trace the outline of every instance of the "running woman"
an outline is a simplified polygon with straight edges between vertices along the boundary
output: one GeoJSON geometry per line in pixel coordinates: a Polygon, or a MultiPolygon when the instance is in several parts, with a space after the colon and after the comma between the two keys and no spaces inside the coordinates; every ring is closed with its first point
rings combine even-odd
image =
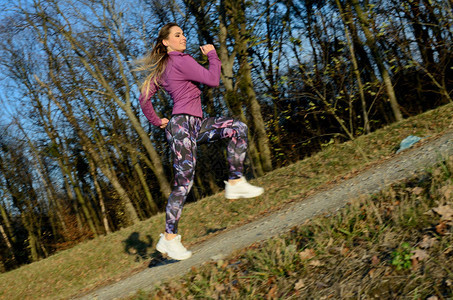
{"type": "Polygon", "coordinates": [[[248,183],[243,175],[243,163],[246,155],[248,130],[246,124],[238,120],[229,117],[203,118],[200,96],[201,92],[197,86],[197,82],[212,87],[218,86],[220,79],[221,63],[213,45],[209,44],[200,47],[202,54],[207,56],[209,63],[209,70],[199,64],[189,55],[185,53],[186,47],[186,38],[181,28],[176,23],[168,23],[161,28],[152,50],[146,57],[139,61],[142,65],[137,69],[150,72],[142,85],[139,99],[142,110],[149,122],[165,130],[166,137],[171,149],[173,157],[174,177],[173,187],[166,208],[166,221],[165,234],[160,234],[160,239],[156,246],[158,251],[176,260],[183,260],[188,258],[193,254],[181,244],[181,236],[177,234],[179,222],[184,203],[193,183],[195,170],[197,145],[221,139],[229,139],[227,147],[227,158],[229,165],[229,179],[225,184],[225,195],[226,199],[249,198],[256,197],[265,192],[263,188],[254,186],[248,183]],[[173,99],[172,115],[170,119],[158,117],[150,99],[162,87],[173,99]]]}

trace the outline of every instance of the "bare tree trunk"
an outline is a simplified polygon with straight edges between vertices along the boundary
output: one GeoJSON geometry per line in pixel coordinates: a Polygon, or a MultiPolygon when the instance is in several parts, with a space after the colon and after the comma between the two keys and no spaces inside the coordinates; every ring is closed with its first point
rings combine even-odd
{"type": "Polygon", "coordinates": [[[26,212],[22,211],[21,214],[23,224],[27,231],[28,235],[28,246],[30,251],[31,259],[33,262],[38,261],[41,257],[39,254],[39,248],[37,238],[35,234],[33,226],[31,221],[29,220],[28,215],[26,212]]]}
{"type": "MultiPolygon", "coordinates": [[[[237,97],[237,89],[234,83],[234,70],[233,72],[234,63],[237,53],[236,49],[233,49],[232,53],[229,55],[227,40],[228,35],[227,14],[225,10],[225,4],[222,0],[221,7],[220,5],[221,11],[219,15],[219,55],[222,62],[222,67],[221,78],[226,91],[224,95],[225,101],[231,112],[244,123],[247,123],[245,115],[242,106],[237,97]]],[[[253,139],[249,139],[248,149],[252,162],[252,168],[256,176],[261,176],[264,174],[261,161],[255,143],[253,139]]],[[[232,15],[229,17],[233,20],[236,16],[232,15]]],[[[249,137],[250,135],[250,129],[249,131],[249,137]]]]}
{"type": "Polygon", "coordinates": [[[369,22],[358,1],[359,0],[350,0],[357,14],[359,22],[364,33],[366,38],[366,42],[372,53],[377,66],[381,74],[384,83],[395,120],[399,121],[403,120],[402,114],[399,106],[391,80],[390,75],[383,62],[382,57],[377,47],[375,39],[373,35],[369,29],[369,22]]]}
{"type": "Polygon", "coordinates": [[[362,113],[364,120],[364,128],[366,133],[370,133],[370,128],[367,108],[363,85],[359,69],[358,63],[356,58],[354,46],[350,36],[348,28],[344,14],[343,9],[339,0],[335,0],[340,13],[340,15],[343,21],[344,25],[345,34],[353,65],[354,70],[353,71],[355,75],[357,82],[360,97],[362,106],[362,113]]]}
{"type": "Polygon", "coordinates": [[[79,186],[73,186],[75,193],[82,210],[84,216],[92,233],[96,236],[98,236],[98,232],[96,227],[92,209],[89,206],[79,186]]]}
{"type": "Polygon", "coordinates": [[[138,176],[143,189],[145,193],[146,200],[148,204],[151,209],[151,213],[155,215],[158,211],[158,207],[153,199],[151,192],[148,185],[142,168],[137,160],[136,156],[133,153],[131,156],[132,163],[135,170],[138,176]]]}
{"type": "Polygon", "coordinates": [[[352,42],[352,43],[359,67],[361,71],[361,76],[365,82],[369,81],[371,82],[375,82],[378,80],[372,65],[372,63],[369,58],[366,50],[359,35],[357,27],[355,23],[356,18],[353,15],[352,8],[350,2],[346,1],[345,6],[343,12],[344,24],[348,27],[352,42]]]}
{"type": "Polygon", "coordinates": [[[11,257],[14,263],[15,261],[16,263],[16,258],[14,253],[14,249],[10,241],[8,236],[5,231],[2,224],[0,222],[0,232],[4,240],[6,245],[10,252],[11,257]]]}
{"type": "MultiPolygon", "coordinates": [[[[248,34],[246,29],[245,16],[243,16],[232,26],[236,26],[240,29],[234,31],[235,35],[235,39],[240,65],[240,85],[247,96],[248,105],[250,110],[249,114],[252,119],[254,127],[253,128],[257,135],[257,140],[260,158],[263,167],[263,171],[267,172],[272,170],[271,152],[269,146],[269,141],[261,111],[261,107],[257,99],[252,79],[251,68],[249,61],[249,57],[247,53],[248,45],[248,34]]],[[[246,4],[243,1],[239,0],[237,5],[231,5],[231,14],[238,16],[245,12],[240,8],[246,4]]]]}
{"type": "Polygon", "coordinates": [[[88,160],[90,168],[90,172],[96,191],[98,197],[99,203],[101,210],[101,217],[103,226],[106,234],[112,233],[109,225],[108,218],[105,206],[103,194],[102,190],[97,179],[97,175],[94,162],[92,160],[88,160]]]}
{"type": "Polygon", "coordinates": [[[245,91],[248,98],[250,109],[249,115],[252,119],[255,131],[257,135],[257,141],[261,163],[262,163],[263,171],[267,172],[272,170],[272,166],[271,153],[269,145],[269,141],[265,127],[265,123],[263,119],[261,111],[261,107],[256,97],[251,76],[251,70],[250,65],[248,61],[248,57],[244,56],[242,59],[241,78],[241,86],[245,91]]]}
{"type": "Polygon", "coordinates": [[[245,27],[237,28],[245,25],[244,21],[237,21],[243,17],[243,12],[240,7],[241,3],[237,1],[236,2],[228,1],[221,4],[219,41],[220,45],[219,53],[222,64],[222,72],[221,76],[226,90],[225,99],[230,108],[235,114],[240,116],[241,121],[245,122],[245,116],[240,102],[237,96],[237,87],[234,86],[233,79],[233,69],[235,57],[239,54],[240,66],[240,81],[248,81],[239,83],[248,97],[246,97],[250,111],[250,113],[257,136],[258,147],[255,146],[255,142],[251,135],[249,141],[249,149],[255,171],[259,177],[266,171],[272,169],[270,152],[268,140],[259,104],[256,98],[251,79],[251,73],[248,58],[245,54],[247,47],[247,40],[244,34],[245,27]],[[231,37],[234,37],[235,43],[234,51],[228,56],[227,31],[229,26],[232,30],[231,37]],[[230,23],[228,26],[228,19],[230,23]]]}
{"type": "Polygon", "coordinates": [[[75,214],[78,229],[82,231],[83,225],[82,215],[79,210],[77,198],[72,187],[72,182],[74,182],[73,176],[71,172],[68,168],[69,164],[67,155],[63,150],[60,155],[62,156],[57,158],[57,162],[61,171],[64,182],[64,185],[67,195],[72,206],[75,214]]]}
{"type": "Polygon", "coordinates": [[[13,244],[14,243],[16,242],[16,238],[11,224],[9,216],[4,206],[3,207],[3,203],[0,203],[0,214],[2,218],[3,222],[3,223],[6,227],[7,233],[9,236],[13,244]]]}

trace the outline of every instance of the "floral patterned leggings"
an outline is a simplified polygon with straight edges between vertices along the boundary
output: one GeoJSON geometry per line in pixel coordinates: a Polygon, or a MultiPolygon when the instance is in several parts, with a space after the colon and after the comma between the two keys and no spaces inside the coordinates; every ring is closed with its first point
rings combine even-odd
{"type": "Polygon", "coordinates": [[[236,179],[243,175],[243,163],[246,155],[247,145],[247,125],[240,121],[227,117],[221,117],[201,119],[201,118],[183,114],[172,116],[165,130],[167,140],[171,148],[174,160],[173,164],[175,176],[174,181],[173,188],[166,207],[166,233],[177,234],[178,222],[181,216],[182,209],[188,194],[193,184],[196,161],[197,144],[206,143],[222,139],[229,138],[230,140],[227,146],[227,158],[229,165],[229,179],[236,179]]]}

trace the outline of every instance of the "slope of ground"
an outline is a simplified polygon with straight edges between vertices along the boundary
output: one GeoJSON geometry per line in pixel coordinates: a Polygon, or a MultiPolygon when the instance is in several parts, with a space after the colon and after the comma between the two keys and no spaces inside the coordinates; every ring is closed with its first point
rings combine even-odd
{"type": "MultiPolygon", "coordinates": [[[[361,174],[367,170],[371,171],[389,160],[404,158],[406,154],[418,151],[420,147],[395,156],[395,152],[401,140],[410,134],[426,138],[417,147],[427,146],[420,153],[422,157],[425,152],[432,154],[427,160],[434,163],[439,155],[439,145],[429,147],[431,142],[444,141],[447,145],[449,141],[441,138],[451,135],[453,108],[451,104],[392,125],[348,143],[331,145],[316,155],[270,173],[252,182],[266,187],[266,193],[261,197],[244,201],[225,201],[222,193],[197,201],[186,206],[180,228],[185,243],[197,252],[191,261],[195,263],[198,255],[211,239],[215,245],[221,239],[220,234],[231,234],[232,230],[255,220],[261,219],[296,202],[304,206],[310,195],[314,197],[334,186],[339,187],[348,185],[347,180],[361,174]],[[362,148],[362,153],[356,149],[362,148]]],[[[108,286],[143,271],[147,273],[163,268],[157,262],[153,268],[149,268],[155,243],[164,223],[164,215],[160,214],[152,218],[104,237],[88,241],[46,259],[0,275],[0,299],[59,299],[88,293],[102,286],[108,286]]],[[[180,266],[185,270],[174,274],[181,275],[191,267],[180,263],[166,265],[169,267],[180,266]]],[[[239,230],[235,242],[239,244],[242,233],[251,231],[244,228],[239,230]]],[[[207,254],[199,263],[216,255],[207,254]]],[[[404,175],[406,168],[398,172],[387,172],[404,175]]],[[[275,228],[275,233],[285,229],[275,228]]],[[[307,209],[306,218],[311,217],[307,209]]],[[[125,289],[124,295],[132,291],[125,289]]],[[[416,158],[407,162],[417,162],[416,158]]],[[[147,287],[151,288],[151,283],[147,282],[147,287]]],[[[293,219],[299,222],[303,219],[293,219]]],[[[237,249],[247,244],[241,244],[237,249]]],[[[136,288],[142,287],[138,283],[136,288]]]]}
{"type": "Polygon", "coordinates": [[[453,155],[428,170],[419,172],[407,181],[399,182],[374,195],[356,198],[335,213],[315,217],[283,234],[245,248],[226,258],[205,264],[199,268],[195,268],[181,278],[173,278],[159,285],[150,292],[141,291],[129,299],[321,299],[453,299],[453,155]]]}
{"type": "Polygon", "coordinates": [[[390,185],[400,181],[408,180],[416,173],[432,167],[442,159],[453,155],[453,130],[445,134],[403,154],[381,163],[347,180],[341,180],[324,191],[320,191],[314,195],[307,197],[302,201],[298,201],[278,211],[260,219],[216,236],[193,248],[194,254],[192,258],[184,261],[159,264],[126,279],[87,295],[84,299],[113,299],[117,297],[124,297],[139,290],[145,291],[153,289],[160,281],[185,274],[191,269],[211,260],[221,261],[234,251],[239,250],[259,241],[266,240],[288,231],[293,227],[301,224],[313,217],[322,213],[332,212],[341,208],[348,202],[361,196],[374,194],[384,190],[390,185]]]}

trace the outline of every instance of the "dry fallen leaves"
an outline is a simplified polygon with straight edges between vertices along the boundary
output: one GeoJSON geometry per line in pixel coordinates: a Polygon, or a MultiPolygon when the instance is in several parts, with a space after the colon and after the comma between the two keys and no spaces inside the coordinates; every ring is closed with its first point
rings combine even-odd
{"type": "Polygon", "coordinates": [[[453,247],[450,246],[450,247],[445,250],[444,250],[443,254],[447,255],[448,254],[452,252],[453,252],[453,247]]]}
{"type": "Polygon", "coordinates": [[[447,202],[453,200],[453,187],[452,183],[441,188],[440,191],[442,195],[447,202]]]}
{"type": "Polygon", "coordinates": [[[295,290],[299,290],[305,286],[305,284],[303,280],[301,279],[299,279],[295,284],[294,288],[295,290]]]}
{"type": "Polygon", "coordinates": [[[312,249],[308,249],[309,248],[305,249],[306,250],[300,252],[299,255],[301,260],[307,260],[312,258],[316,255],[314,250],[312,249]]]}
{"type": "Polygon", "coordinates": [[[437,241],[437,239],[424,234],[422,242],[420,242],[419,247],[425,249],[427,249],[433,246],[437,241]]]}
{"type": "Polygon", "coordinates": [[[446,204],[448,205],[441,205],[436,208],[432,208],[434,209],[432,210],[441,216],[441,220],[448,221],[452,221],[453,219],[453,209],[450,205],[446,204]]]}
{"type": "Polygon", "coordinates": [[[325,246],[328,247],[332,246],[332,245],[334,241],[332,237],[330,237],[327,245],[325,246]]]}
{"type": "Polygon", "coordinates": [[[310,262],[309,265],[315,267],[323,266],[322,265],[322,263],[318,260],[314,260],[310,262]]]}
{"type": "Polygon", "coordinates": [[[277,296],[277,287],[278,289],[277,285],[274,285],[268,292],[268,293],[266,298],[269,299],[275,299],[277,296]]]}
{"type": "Polygon", "coordinates": [[[380,259],[375,255],[371,258],[371,264],[374,266],[376,266],[380,263],[380,259]]]}
{"type": "Polygon", "coordinates": [[[342,246],[340,250],[340,254],[343,256],[346,256],[349,252],[350,249],[348,247],[342,246]]]}
{"type": "Polygon", "coordinates": [[[418,196],[424,192],[424,188],[420,187],[416,187],[412,189],[412,192],[416,195],[418,196]]]}
{"type": "Polygon", "coordinates": [[[419,261],[425,260],[425,259],[429,257],[428,253],[424,250],[420,249],[416,249],[412,251],[412,254],[411,259],[415,259],[419,261]]]}
{"type": "Polygon", "coordinates": [[[225,289],[225,285],[223,284],[217,284],[215,287],[215,291],[218,293],[222,293],[225,289]]]}
{"type": "Polygon", "coordinates": [[[373,278],[376,271],[376,268],[372,268],[368,273],[368,275],[371,277],[369,278],[373,278]]]}
{"type": "Polygon", "coordinates": [[[446,235],[447,233],[447,225],[445,221],[441,221],[438,225],[435,226],[436,230],[437,233],[441,235],[446,235]]]}

